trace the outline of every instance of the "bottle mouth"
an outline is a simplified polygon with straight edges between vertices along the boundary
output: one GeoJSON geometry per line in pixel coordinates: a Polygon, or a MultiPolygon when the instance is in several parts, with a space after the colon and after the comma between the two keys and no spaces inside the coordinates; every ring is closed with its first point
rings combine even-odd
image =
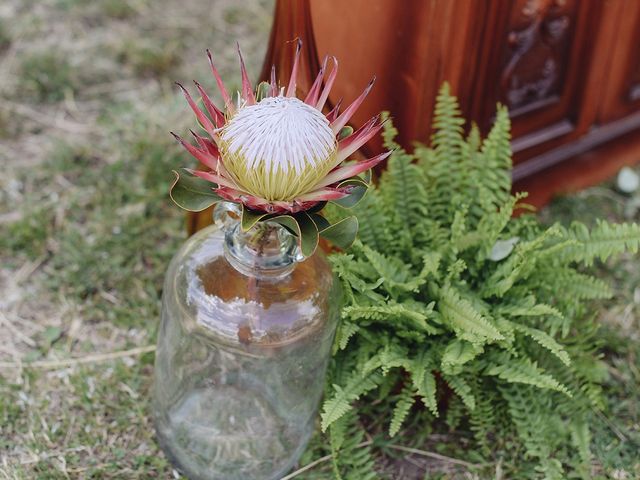
{"type": "Polygon", "coordinates": [[[278,278],[288,275],[294,268],[296,263],[304,259],[299,249],[296,237],[280,224],[267,221],[258,223],[246,232],[242,230],[240,222],[240,213],[237,205],[225,202],[218,205],[214,212],[215,222],[220,222],[225,233],[224,250],[225,257],[230,264],[241,273],[248,276],[271,278],[278,278]]]}

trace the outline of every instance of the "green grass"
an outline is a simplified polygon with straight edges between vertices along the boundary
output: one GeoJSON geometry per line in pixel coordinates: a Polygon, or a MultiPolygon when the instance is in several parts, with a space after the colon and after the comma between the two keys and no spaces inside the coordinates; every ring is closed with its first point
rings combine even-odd
{"type": "Polygon", "coordinates": [[[163,277],[169,260],[184,239],[184,214],[172,205],[167,194],[172,171],[188,161],[168,131],[186,132],[193,120],[177,90],[169,87],[174,80],[196,78],[211,83],[204,48],[216,50],[220,70],[236,85],[235,39],[242,42],[249,69],[258,72],[270,24],[271,0],[251,0],[252,25],[229,24],[220,16],[211,16],[211,4],[197,0],[174,1],[108,0],[99,3],[82,0],[46,0],[31,10],[20,0],[10,0],[15,17],[3,19],[0,29],[0,61],[12,66],[8,76],[12,81],[1,94],[17,109],[0,107],[0,161],[4,167],[0,183],[0,292],[0,430],[0,479],[123,479],[174,478],[173,470],[157,446],[149,413],[149,391],[152,380],[153,353],[139,354],[155,344],[163,277]],[[41,362],[22,369],[6,366],[32,361],[41,362]],[[93,360],[95,354],[115,355],[112,360],[93,360]],[[77,357],[86,363],[55,363],[77,357]],[[4,57],[15,47],[16,57],[4,57]]]}
{"type": "Polygon", "coordinates": [[[123,65],[130,66],[137,75],[142,76],[153,76],[158,77],[165,76],[176,69],[180,62],[179,46],[176,41],[160,45],[153,42],[146,41],[142,39],[127,40],[120,46],[117,52],[117,58],[123,65]]]}
{"type": "Polygon", "coordinates": [[[67,92],[72,92],[77,86],[77,75],[68,59],[59,52],[53,50],[34,53],[29,55],[22,59],[20,67],[20,73],[22,80],[22,89],[25,95],[35,97],[36,100],[44,102],[53,102],[62,100],[67,92]]]}
{"type": "Polygon", "coordinates": [[[100,7],[105,16],[120,20],[128,19],[136,14],[136,10],[133,6],[131,1],[127,0],[104,0],[100,3],[100,7]]]}
{"type": "Polygon", "coordinates": [[[7,25],[4,21],[0,20],[0,53],[9,48],[11,44],[12,38],[7,25]]]}

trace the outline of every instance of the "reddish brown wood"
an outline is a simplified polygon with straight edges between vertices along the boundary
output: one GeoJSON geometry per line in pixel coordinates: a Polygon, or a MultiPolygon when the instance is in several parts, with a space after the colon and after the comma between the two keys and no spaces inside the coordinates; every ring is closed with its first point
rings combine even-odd
{"type": "Polygon", "coordinates": [[[616,28],[614,45],[610,52],[612,66],[607,79],[606,88],[601,92],[602,100],[598,117],[598,123],[604,123],[619,119],[640,110],[640,2],[636,1],[624,2],[624,7],[619,9],[615,24],[616,28]]]}
{"type": "Polygon", "coordinates": [[[320,68],[320,64],[311,17],[310,9],[306,1],[294,0],[281,0],[276,2],[274,14],[274,21],[271,32],[267,51],[260,76],[260,80],[269,80],[271,68],[275,67],[280,84],[287,85],[293,64],[293,41],[299,38],[303,42],[302,46],[300,70],[297,79],[297,86],[299,91],[304,92],[308,91],[320,68]]]}
{"type": "Polygon", "coordinates": [[[429,141],[431,113],[438,86],[447,79],[460,100],[463,112],[486,131],[492,121],[497,101],[509,105],[513,124],[514,176],[517,184],[537,189],[531,193],[535,203],[548,199],[556,192],[602,178],[620,165],[640,160],[640,150],[637,143],[627,140],[640,131],[640,119],[634,113],[640,110],[640,2],[625,0],[594,0],[428,1],[402,1],[403,9],[394,0],[352,0],[347,6],[336,0],[310,3],[318,48],[352,59],[342,71],[336,88],[338,95],[355,96],[359,85],[375,72],[382,72],[382,78],[356,123],[381,109],[390,110],[401,133],[401,143],[409,147],[413,141],[429,141]],[[331,12],[340,9],[342,21],[334,22],[331,12]],[[599,152],[602,156],[596,161],[589,151],[599,152]],[[624,154],[615,142],[625,143],[624,154]]]}

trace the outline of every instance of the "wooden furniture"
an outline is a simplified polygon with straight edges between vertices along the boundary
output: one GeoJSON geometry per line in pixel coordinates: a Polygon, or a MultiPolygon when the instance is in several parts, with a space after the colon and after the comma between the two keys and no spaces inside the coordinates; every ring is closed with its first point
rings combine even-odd
{"type": "MultiPolygon", "coordinates": [[[[318,69],[319,59],[330,53],[341,59],[339,73],[330,101],[354,99],[375,73],[377,84],[353,121],[357,125],[381,110],[390,110],[399,129],[401,143],[409,148],[414,140],[427,142],[431,133],[431,117],[437,89],[447,80],[460,101],[464,115],[479,124],[484,133],[490,125],[497,101],[506,104],[511,112],[514,156],[514,189],[530,191],[529,202],[541,206],[555,194],[581,188],[612,176],[622,165],[640,162],[640,0],[400,0],[277,0],[269,49],[262,75],[265,79],[272,63],[289,71],[291,49],[285,42],[299,36],[305,43],[305,66],[308,80],[318,69]]],[[[308,81],[299,82],[302,89],[308,88],[308,81]]]]}
{"type": "Polygon", "coordinates": [[[379,81],[356,121],[361,122],[380,109],[389,109],[393,114],[405,145],[415,140],[428,141],[431,128],[431,114],[437,89],[443,81],[449,81],[455,94],[459,97],[464,114],[475,121],[486,131],[494,114],[496,101],[509,106],[512,120],[515,188],[530,190],[532,203],[542,205],[555,193],[584,187],[612,175],[623,164],[640,162],[640,0],[449,0],[349,0],[324,0],[308,3],[319,56],[329,52],[347,60],[342,62],[335,95],[352,98],[373,73],[377,73],[379,81]]]}

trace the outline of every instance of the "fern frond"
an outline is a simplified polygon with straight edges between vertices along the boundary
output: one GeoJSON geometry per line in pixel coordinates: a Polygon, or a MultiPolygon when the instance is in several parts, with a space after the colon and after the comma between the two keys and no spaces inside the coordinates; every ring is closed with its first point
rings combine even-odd
{"type": "Polygon", "coordinates": [[[496,119],[488,136],[482,144],[481,153],[481,158],[483,166],[482,175],[479,179],[481,196],[491,205],[495,208],[501,207],[509,198],[511,189],[511,171],[512,165],[510,139],[510,121],[507,108],[499,105],[496,114],[496,119]]]}
{"type": "Polygon", "coordinates": [[[471,387],[464,378],[460,376],[450,375],[444,374],[443,377],[447,383],[452,389],[460,398],[469,411],[473,411],[476,406],[476,401],[472,391],[471,387]]]}
{"type": "Polygon", "coordinates": [[[375,463],[370,445],[364,442],[364,431],[359,423],[355,412],[351,412],[332,424],[329,430],[329,434],[333,471],[335,480],[374,480],[380,478],[375,470],[375,463]]]}
{"type": "Polygon", "coordinates": [[[386,251],[387,246],[391,245],[393,240],[390,227],[390,223],[386,215],[381,214],[384,210],[384,204],[378,189],[372,185],[367,191],[363,198],[353,210],[359,221],[358,237],[361,242],[381,252],[386,251]]]}
{"type": "Polygon", "coordinates": [[[495,387],[491,382],[478,380],[472,386],[474,396],[476,403],[475,408],[470,412],[469,419],[470,428],[473,433],[477,443],[486,455],[492,450],[492,446],[490,442],[490,437],[494,436],[497,429],[497,421],[496,416],[500,415],[500,408],[502,405],[496,393],[495,387]]]}
{"type": "Polygon", "coordinates": [[[547,291],[555,297],[559,296],[563,298],[579,300],[598,299],[607,299],[612,297],[613,293],[609,285],[602,280],[583,273],[578,272],[570,268],[556,268],[552,269],[539,271],[537,276],[532,277],[532,287],[536,287],[547,291]]]}
{"type": "Polygon", "coordinates": [[[397,149],[392,153],[387,162],[387,168],[380,178],[380,188],[390,223],[390,227],[393,232],[393,245],[387,245],[387,250],[392,250],[409,254],[410,250],[414,245],[414,239],[422,237],[422,224],[428,213],[429,206],[425,189],[425,180],[423,170],[414,164],[414,157],[401,149],[397,149]]]}
{"type": "Polygon", "coordinates": [[[475,343],[483,343],[489,341],[495,341],[505,339],[499,331],[490,321],[473,308],[472,304],[463,298],[452,287],[444,286],[440,290],[439,295],[438,308],[443,318],[453,329],[459,338],[475,343]]]}
{"type": "Polygon", "coordinates": [[[340,350],[344,350],[346,348],[349,341],[358,331],[360,328],[359,326],[351,322],[345,320],[340,323],[336,337],[337,343],[340,350]]]}
{"type": "Polygon", "coordinates": [[[496,376],[502,380],[509,383],[518,383],[531,385],[542,389],[546,389],[561,392],[570,397],[572,396],[567,387],[563,385],[552,376],[543,372],[535,363],[526,358],[517,358],[502,356],[499,363],[489,363],[484,373],[490,376],[496,376]]]}
{"type": "Polygon", "coordinates": [[[571,362],[569,355],[565,349],[552,337],[543,331],[538,329],[529,327],[524,325],[513,322],[511,322],[514,329],[532,339],[559,359],[564,365],[569,366],[571,362]]]}
{"type": "Polygon", "coordinates": [[[577,244],[564,250],[562,258],[565,262],[582,262],[589,267],[593,262],[597,258],[603,261],[615,254],[619,254],[628,251],[636,253],[640,245],[640,226],[634,223],[610,224],[599,219],[596,225],[590,232],[585,225],[575,222],[564,233],[564,237],[569,240],[577,240],[577,244]]]}
{"type": "Polygon", "coordinates": [[[413,385],[420,396],[424,404],[435,417],[439,417],[436,395],[436,381],[432,369],[434,367],[433,356],[431,352],[422,351],[411,363],[409,371],[411,375],[413,385]]]}
{"type": "Polygon", "coordinates": [[[348,306],[343,309],[343,315],[355,322],[358,321],[362,325],[367,325],[373,322],[380,323],[391,327],[394,323],[424,334],[437,334],[439,330],[427,322],[429,315],[425,314],[428,310],[419,311],[409,308],[403,304],[392,302],[386,304],[363,306],[348,306]]]}
{"type": "Polygon", "coordinates": [[[334,392],[333,396],[324,403],[321,418],[321,427],[323,432],[334,422],[344,415],[353,408],[352,403],[358,399],[365,393],[375,388],[381,382],[382,378],[381,374],[377,372],[372,372],[367,375],[361,375],[358,371],[348,382],[344,388],[336,384],[333,385],[334,392]]]}
{"type": "Polygon", "coordinates": [[[400,395],[393,410],[392,417],[389,428],[389,434],[392,438],[399,432],[401,427],[415,402],[415,393],[409,385],[403,389],[400,395]]]}
{"type": "Polygon", "coordinates": [[[453,373],[452,367],[459,367],[472,360],[484,351],[483,347],[466,341],[456,339],[451,341],[444,350],[441,361],[441,366],[443,371],[450,374],[453,373]]]}

